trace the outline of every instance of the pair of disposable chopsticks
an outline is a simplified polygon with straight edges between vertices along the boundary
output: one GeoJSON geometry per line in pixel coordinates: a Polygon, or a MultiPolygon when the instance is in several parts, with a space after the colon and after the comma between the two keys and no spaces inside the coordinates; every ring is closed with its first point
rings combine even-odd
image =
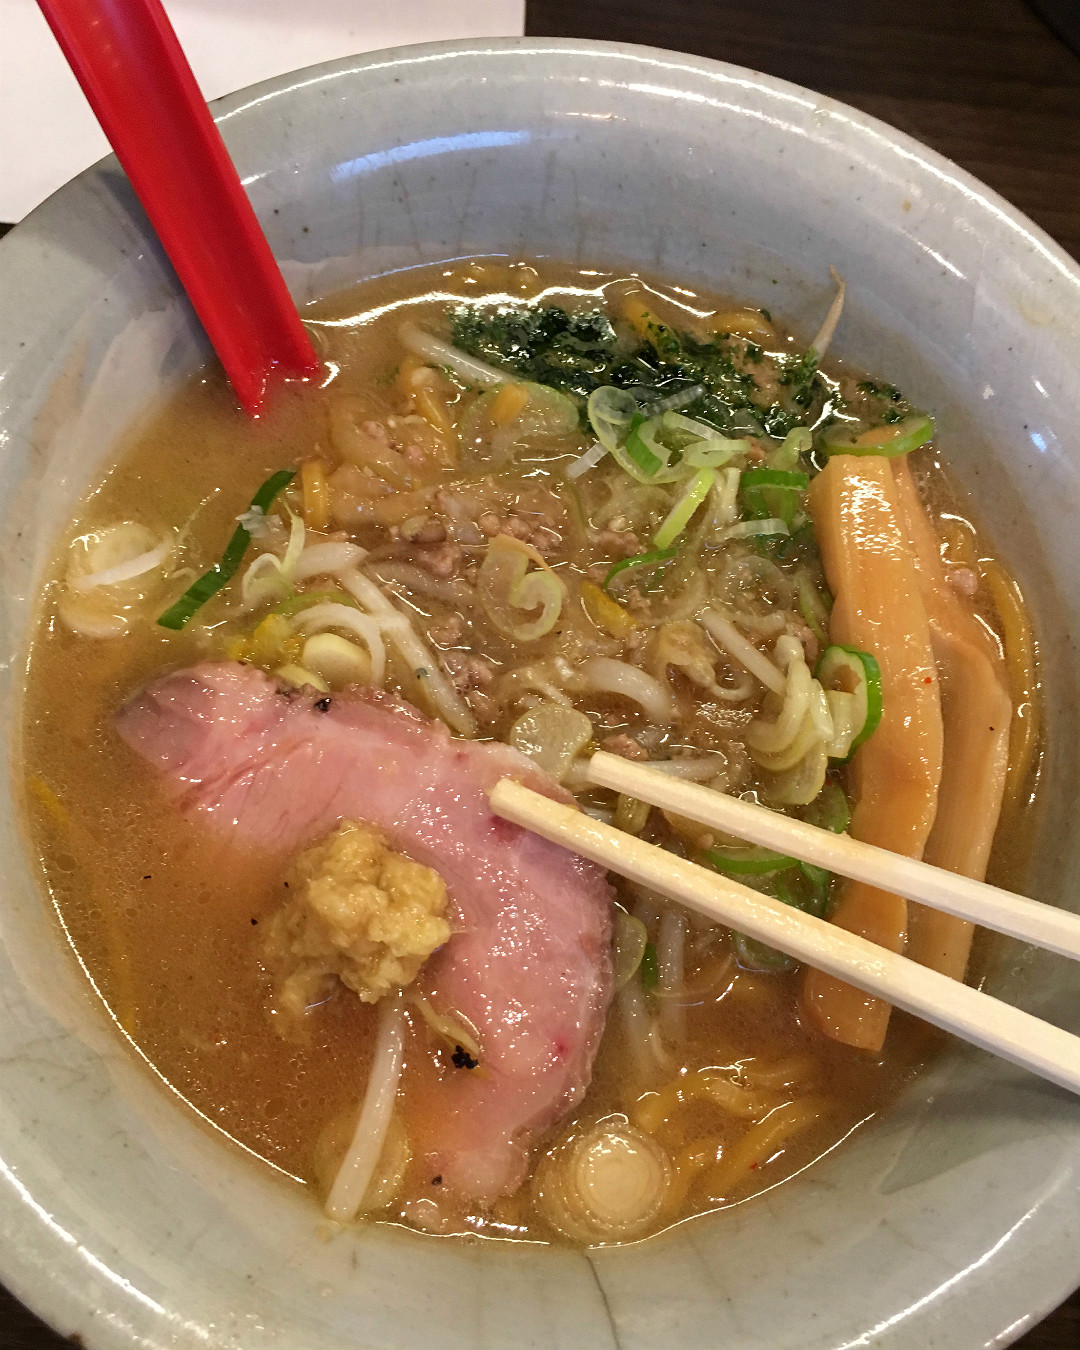
{"type": "MultiPolygon", "coordinates": [[[[1080,1094],[1080,1038],[1001,1001],[858,936],[596,820],[505,778],[490,793],[492,808],[499,815],[713,919],[875,995],[978,1046],[1080,1094]]],[[[593,782],[745,840],[1063,954],[1080,959],[1079,916],[789,818],[767,809],[601,751],[591,758],[587,776],[593,782]]]]}

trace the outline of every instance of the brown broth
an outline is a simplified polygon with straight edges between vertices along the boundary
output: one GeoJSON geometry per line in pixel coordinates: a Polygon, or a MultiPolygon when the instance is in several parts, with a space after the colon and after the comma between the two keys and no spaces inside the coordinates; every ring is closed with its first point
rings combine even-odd
{"type": "MultiPolygon", "coordinates": [[[[467,296],[493,284],[483,265],[398,274],[322,301],[308,312],[335,376],[324,389],[286,390],[258,423],[237,411],[219,372],[199,376],[122,449],[58,551],[31,651],[24,742],[29,828],[43,878],[73,947],[126,1035],[195,1111],[246,1149],[300,1182],[312,1182],[319,1134],[355,1110],[366,1080],[374,1013],[343,991],[309,1014],[302,1029],[274,1027],[270,980],[261,962],[260,924],[281,897],[281,877],[260,859],[213,840],[171,808],[150,770],[120,740],[111,726],[114,710],[153,676],[220,651],[215,625],[228,623],[227,605],[180,634],[137,620],[121,638],[94,640],[72,634],[57,620],[56,605],[71,538],[134,514],[153,528],[190,521],[182,562],[198,572],[214,562],[251,490],[274,470],[328,450],[330,404],[344,395],[362,398],[375,416],[393,408],[391,378],[402,356],[393,331],[403,313],[432,320],[450,293],[467,296]]],[[[813,1097],[821,1116],[714,1195],[709,1164],[692,1172],[683,1203],[661,1215],[660,1226],[768,1188],[813,1160],[892,1100],[929,1050],[922,1024],[897,1014],[882,1056],[868,1056],[818,1036],[799,1016],[793,974],[749,974],[732,964],[728,939],[691,927],[690,938],[703,946],[694,974],[701,992],[668,1016],[686,1021],[666,1074],[645,1081],[629,1067],[620,1017],[612,1013],[588,1096],[537,1151],[614,1112],[638,1119],[648,1090],[713,1066],[752,1087],[755,1072],[791,1060],[794,1083],[776,1099],[813,1097]]],[[[703,1101],[689,1101],[653,1127],[672,1158],[689,1157],[700,1139],[728,1151],[749,1126],[703,1101]]],[[[530,269],[501,269],[500,283],[560,301],[576,293],[592,296],[609,278],[543,264],[540,281],[530,269]]],[[[552,1239],[526,1188],[488,1212],[464,1216],[460,1228],[552,1239]]],[[[404,1092],[406,1130],[424,1117],[430,1058],[426,1028],[412,1017],[404,1092]]],[[[738,738],[740,716],[684,719],[681,744],[720,749],[738,738]]],[[[646,721],[600,695],[582,704],[607,732],[641,730],[646,721]]],[[[956,509],[957,495],[928,460],[920,474],[930,501],[956,509]]],[[[657,303],[671,311],[713,304],[656,286],[657,303]]],[[[379,1217],[401,1218],[401,1204],[429,1184],[413,1168],[402,1196],[379,1217]]],[[[486,631],[483,648],[496,662],[511,659],[507,640],[486,631]]],[[[543,491],[541,466],[524,471],[518,493],[543,491]]],[[[506,733],[506,717],[481,727],[484,735],[506,733]]],[[[378,545],[381,535],[361,526],[359,541],[378,545]]],[[[985,594],[977,600],[988,622],[995,622],[985,594]]],[[[1007,844],[998,851],[1004,866],[1015,866],[1007,844]]],[[[570,567],[586,573],[588,560],[569,558],[570,567]]]]}

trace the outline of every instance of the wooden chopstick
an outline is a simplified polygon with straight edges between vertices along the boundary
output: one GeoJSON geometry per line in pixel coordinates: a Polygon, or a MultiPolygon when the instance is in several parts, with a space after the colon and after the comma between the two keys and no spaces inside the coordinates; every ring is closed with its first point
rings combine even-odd
{"type": "Polygon", "coordinates": [[[1080,915],[1076,914],[793,819],[759,805],[728,796],[716,790],[677,779],[654,768],[599,751],[590,760],[586,774],[591,781],[775,851],[818,866],[1074,959],[1080,959],[1080,915]]]}
{"type": "Polygon", "coordinates": [[[843,930],[583,814],[576,807],[552,800],[504,778],[488,794],[495,813],[622,875],[646,885],[700,913],[849,982],[956,1035],[1080,1095],[1080,1038],[981,992],[843,930]]]}

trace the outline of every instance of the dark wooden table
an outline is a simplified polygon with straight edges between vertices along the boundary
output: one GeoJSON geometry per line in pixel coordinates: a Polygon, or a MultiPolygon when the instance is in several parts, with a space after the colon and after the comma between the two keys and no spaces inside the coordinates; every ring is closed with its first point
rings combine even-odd
{"type": "MultiPolygon", "coordinates": [[[[867,0],[549,0],[527,0],[527,32],[533,35],[580,37],[642,43],[726,60],[782,77],[850,103],[910,133],[978,175],[1040,224],[1075,257],[1080,258],[1080,60],[1022,0],[891,0],[888,4],[867,0]]],[[[0,1350],[59,1350],[70,1346],[0,1289],[0,1350]]],[[[1023,1350],[1075,1350],[1080,1344],[1080,1292],[1015,1344],[1023,1350]]],[[[1080,31],[1080,0],[1042,0],[1041,7],[1064,33],[1080,31]]]]}

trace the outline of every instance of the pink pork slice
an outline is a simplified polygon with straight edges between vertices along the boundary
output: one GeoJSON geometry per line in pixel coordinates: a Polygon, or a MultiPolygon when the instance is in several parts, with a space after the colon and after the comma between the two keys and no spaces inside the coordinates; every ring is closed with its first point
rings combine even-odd
{"type": "Polygon", "coordinates": [[[394,846],[443,875],[454,911],[455,934],[428,962],[421,977],[437,1008],[462,1012],[480,1032],[485,1075],[456,1069],[441,1078],[431,1107],[441,1121],[428,1163],[448,1189],[484,1203],[514,1190],[526,1173],[530,1141],[578,1102],[588,1085],[611,991],[611,891],[600,868],[492,814],[485,791],[506,775],[555,797],[564,791],[518,752],[502,744],[461,741],[396,698],[376,691],[325,696],[283,688],[261,671],[232,663],[209,663],[165,676],[128,703],[117,715],[118,730],[129,745],[170,779],[185,815],[203,819],[248,845],[294,853],[347,819],[367,820],[385,829],[394,846]]]}

